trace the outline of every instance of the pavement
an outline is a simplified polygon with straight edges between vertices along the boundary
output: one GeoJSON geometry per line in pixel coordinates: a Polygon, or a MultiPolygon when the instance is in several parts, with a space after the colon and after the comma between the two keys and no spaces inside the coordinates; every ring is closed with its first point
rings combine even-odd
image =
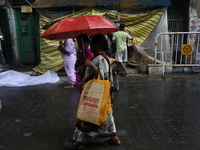
{"type": "MultiPolygon", "coordinates": [[[[113,106],[115,120],[118,134],[122,144],[118,146],[103,146],[99,143],[104,139],[95,139],[87,142],[85,149],[92,150],[181,150],[200,150],[200,144],[200,94],[199,90],[200,82],[200,74],[169,74],[164,77],[160,75],[134,74],[119,78],[120,84],[120,91],[115,93],[114,105],[113,106]]],[[[67,84],[67,76],[59,76],[61,80],[56,83],[50,83],[32,86],[20,87],[1,87],[0,92],[0,97],[2,108],[0,112],[0,150],[64,150],[68,149],[63,144],[66,139],[71,139],[76,121],[76,110],[79,99],[79,95],[76,89],[66,89],[62,88],[67,84]]],[[[23,70],[12,68],[18,71],[26,73],[32,73],[31,67],[24,67],[23,70]]]]}

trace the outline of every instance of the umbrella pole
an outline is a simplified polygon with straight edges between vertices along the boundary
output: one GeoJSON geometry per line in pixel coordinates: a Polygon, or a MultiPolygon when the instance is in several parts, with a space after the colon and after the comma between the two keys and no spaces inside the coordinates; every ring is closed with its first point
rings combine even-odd
{"type": "Polygon", "coordinates": [[[83,55],[83,57],[86,58],[85,55],[85,51],[84,47],[83,38],[81,38],[82,43],[82,47],[83,51],[82,49],[83,55]]]}

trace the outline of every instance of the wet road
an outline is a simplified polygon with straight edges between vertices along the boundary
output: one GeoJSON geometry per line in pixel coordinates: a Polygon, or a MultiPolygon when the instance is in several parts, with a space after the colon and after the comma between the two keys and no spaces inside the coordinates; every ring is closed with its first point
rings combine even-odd
{"type": "MultiPolygon", "coordinates": [[[[108,150],[184,150],[200,150],[200,94],[199,90],[200,82],[200,74],[172,74],[162,78],[160,74],[159,76],[147,75],[132,75],[120,79],[120,91],[115,93],[114,110],[114,116],[119,137],[122,142],[121,146],[101,146],[99,142],[103,139],[96,139],[88,142],[85,149],[108,150]]],[[[65,139],[71,139],[76,120],[75,118],[79,95],[76,89],[64,89],[66,79],[61,77],[62,80],[54,84],[48,84],[26,87],[0,87],[0,99],[2,102],[2,109],[0,113],[0,150],[65,150],[63,143],[65,139]]]]}

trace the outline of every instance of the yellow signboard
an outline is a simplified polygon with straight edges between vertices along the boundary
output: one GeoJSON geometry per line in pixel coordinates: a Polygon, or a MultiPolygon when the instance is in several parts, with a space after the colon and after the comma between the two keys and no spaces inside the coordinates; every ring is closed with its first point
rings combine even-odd
{"type": "Polygon", "coordinates": [[[182,50],[181,54],[184,55],[192,55],[193,48],[193,44],[182,44],[182,50]]]}
{"type": "Polygon", "coordinates": [[[21,8],[21,13],[31,13],[32,11],[32,7],[28,5],[22,5],[21,8]]]}

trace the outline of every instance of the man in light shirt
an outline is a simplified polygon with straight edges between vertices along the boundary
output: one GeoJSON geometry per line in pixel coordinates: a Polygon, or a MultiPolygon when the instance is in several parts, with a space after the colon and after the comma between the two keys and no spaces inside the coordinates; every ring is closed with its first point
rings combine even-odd
{"type": "Polygon", "coordinates": [[[127,44],[128,40],[132,40],[133,39],[132,34],[133,33],[129,33],[129,35],[126,31],[125,33],[125,24],[120,24],[119,29],[119,31],[115,32],[113,35],[112,42],[116,42],[116,48],[115,59],[119,61],[119,62],[123,62],[126,66],[127,64],[128,59],[127,44]]]}

